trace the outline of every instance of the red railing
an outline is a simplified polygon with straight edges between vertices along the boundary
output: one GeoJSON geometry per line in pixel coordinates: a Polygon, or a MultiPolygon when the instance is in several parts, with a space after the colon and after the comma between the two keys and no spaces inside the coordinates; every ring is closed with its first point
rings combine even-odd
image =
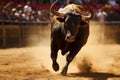
{"type": "MultiPolygon", "coordinates": [[[[15,6],[13,5],[17,6],[20,5],[24,6],[26,4],[22,2],[11,2],[13,1],[9,2],[8,2],[4,0],[0,0],[0,4],[4,4],[4,5],[8,3],[10,3],[11,6],[15,6]]],[[[92,7],[91,5],[92,9],[97,10],[102,8],[103,9],[115,11],[116,10],[120,10],[120,6],[116,7],[109,7],[111,8],[103,7],[96,6],[92,7]]],[[[49,9],[50,8],[50,4],[42,4],[38,5],[36,4],[31,4],[32,8],[36,8],[40,9],[44,8],[49,9]]],[[[85,9],[89,9],[89,7],[85,6],[84,5],[85,9]]],[[[57,5],[56,8],[60,8],[61,7],[57,5]]]]}

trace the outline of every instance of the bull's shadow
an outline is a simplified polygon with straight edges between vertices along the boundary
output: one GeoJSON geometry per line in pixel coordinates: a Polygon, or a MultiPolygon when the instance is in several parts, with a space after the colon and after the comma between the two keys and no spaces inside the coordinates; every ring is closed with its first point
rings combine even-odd
{"type": "Polygon", "coordinates": [[[93,78],[93,80],[108,80],[108,78],[119,78],[120,80],[120,75],[116,75],[111,73],[106,73],[92,72],[87,72],[89,73],[85,72],[87,73],[71,73],[67,76],[70,77],[82,77],[89,78],[93,78]]]}

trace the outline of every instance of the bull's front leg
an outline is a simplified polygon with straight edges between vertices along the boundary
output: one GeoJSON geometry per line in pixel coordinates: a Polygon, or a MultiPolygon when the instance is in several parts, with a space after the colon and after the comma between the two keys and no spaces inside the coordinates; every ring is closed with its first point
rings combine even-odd
{"type": "Polygon", "coordinates": [[[52,42],[51,45],[51,53],[52,65],[52,69],[53,67],[54,71],[58,71],[59,69],[59,64],[57,62],[57,56],[58,50],[55,44],[55,42],[52,42]]]}
{"type": "Polygon", "coordinates": [[[66,75],[68,70],[69,65],[72,61],[81,48],[82,47],[74,47],[76,48],[71,49],[69,54],[67,56],[66,60],[66,64],[63,69],[61,73],[62,75],[66,75]]]}

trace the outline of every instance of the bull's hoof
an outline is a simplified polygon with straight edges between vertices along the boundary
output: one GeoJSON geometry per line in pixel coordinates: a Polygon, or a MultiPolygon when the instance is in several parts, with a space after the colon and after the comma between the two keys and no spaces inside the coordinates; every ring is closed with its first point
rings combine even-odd
{"type": "Polygon", "coordinates": [[[54,70],[54,71],[58,71],[59,69],[59,64],[57,62],[53,62],[52,66],[54,70]]]}
{"type": "Polygon", "coordinates": [[[67,72],[67,69],[62,69],[64,70],[60,73],[64,76],[66,76],[67,72]]]}

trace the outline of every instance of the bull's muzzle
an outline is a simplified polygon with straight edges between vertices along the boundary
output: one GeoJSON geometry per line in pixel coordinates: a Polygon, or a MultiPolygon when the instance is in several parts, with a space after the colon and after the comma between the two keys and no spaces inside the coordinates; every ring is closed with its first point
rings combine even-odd
{"type": "Polygon", "coordinates": [[[65,40],[68,42],[74,42],[75,40],[75,36],[66,35],[65,40]]]}

